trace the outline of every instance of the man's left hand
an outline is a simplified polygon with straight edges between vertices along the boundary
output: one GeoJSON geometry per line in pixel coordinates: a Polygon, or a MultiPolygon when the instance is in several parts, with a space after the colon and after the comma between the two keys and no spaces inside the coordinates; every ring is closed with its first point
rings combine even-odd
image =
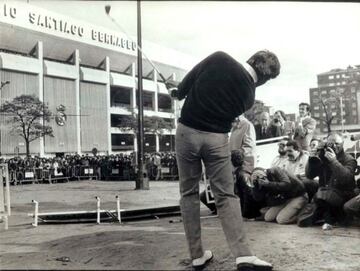
{"type": "Polygon", "coordinates": [[[336,160],[336,155],[333,149],[328,147],[326,150],[325,155],[324,155],[327,160],[330,161],[336,160]]]}

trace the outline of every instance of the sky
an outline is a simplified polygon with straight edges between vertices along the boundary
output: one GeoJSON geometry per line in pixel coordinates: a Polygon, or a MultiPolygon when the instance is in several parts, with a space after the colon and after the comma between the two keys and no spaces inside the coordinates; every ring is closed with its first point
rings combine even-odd
{"type": "MultiPolygon", "coordinates": [[[[191,56],[194,61],[194,65],[208,55],[219,50],[226,52],[242,63],[258,50],[267,49],[274,52],[278,57],[281,63],[281,73],[277,78],[260,87],[256,91],[256,99],[261,100],[274,110],[283,110],[287,113],[297,113],[298,103],[303,102],[309,102],[309,88],[317,87],[317,74],[329,71],[336,68],[344,69],[351,65],[360,65],[360,3],[324,2],[278,2],[210,1],[143,1],[141,5],[142,17],[142,39],[176,50],[191,56]]],[[[104,8],[106,4],[111,4],[111,15],[128,35],[136,37],[136,1],[59,1],[51,0],[45,1],[25,0],[23,1],[49,10],[119,31],[118,27],[105,15],[104,8]]]]}

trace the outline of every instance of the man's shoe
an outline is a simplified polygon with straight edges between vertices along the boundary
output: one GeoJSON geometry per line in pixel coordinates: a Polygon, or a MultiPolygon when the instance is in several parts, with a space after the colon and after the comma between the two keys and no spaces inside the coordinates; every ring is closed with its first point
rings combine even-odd
{"type": "Polygon", "coordinates": [[[308,227],[313,225],[315,220],[316,220],[315,216],[316,208],[315,204],[311,203],[309,203],[302,209],[298,216],[297,223],[298,226],[301,227],[308,227]]]}
{"type": "Polygon", "coordinates": [[[210,250],[206,250],[204,253],[204,255],[202,257],[195,259],[192,261],[192,265],[195,270],[201,270],[213,259],[213,255],[211,251],[210,250]]]}
{"type": "Polygon", "coordinates": [[[244,257],[240,257],[236,258],[236,262],[237,268],[238,271],[271,271],[272,269],[272,265],[269,263],[265,261],[261,260],[255,256],[246,256],[244,257]]]}
{"type": "Polygon", "coordinates": [[[322,227],[323,230],[326,231],[334,229],[333,228],[333,226],[327,223],[324,223],[322,227]]]}

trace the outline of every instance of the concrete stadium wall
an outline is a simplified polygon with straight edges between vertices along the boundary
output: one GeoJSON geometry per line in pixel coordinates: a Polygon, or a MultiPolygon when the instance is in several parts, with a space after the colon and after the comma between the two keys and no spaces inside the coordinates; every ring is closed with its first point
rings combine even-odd
{"type": "Polygon", "coordinates": [[[44,76],[44,101],[49,107],[50,111],[54,113],[56,118],[60,112],[56,109],[61,105],[65,106],[64,114],[66,115],[66,120],[63,126],[57,125],[55,118],[51,119],[49,124],[53,129],[54,137],[47,136],[45,139],[45,153],[66,152],[73,153],[77,151],[76,128],[76,100],[75,96],[76,89],[74,80],[44,76]]]}

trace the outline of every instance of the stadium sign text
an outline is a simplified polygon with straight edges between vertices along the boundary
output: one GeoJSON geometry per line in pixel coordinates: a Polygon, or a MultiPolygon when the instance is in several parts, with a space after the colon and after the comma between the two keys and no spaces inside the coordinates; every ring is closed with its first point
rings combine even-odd
{"type": "Polygon", "coordinates": [[[4,22],[13,24],[33,30],[35,30],[54,35],[59,35],[63,37],[72,38],[76,40],[90,41],[92,43],[94,42],[112,46],[134,52],[136,51],[136,43],[128,39],[120,37],[116,34],[110,33],[106,29],[102,30],[96,29],[89,24],[82,26],[83,22],[77,22],[73,19],[69,18],[38,8],[25,9],[30,5],[21,4],[5,3],[0,11],[0,22],[4,22]]]}

